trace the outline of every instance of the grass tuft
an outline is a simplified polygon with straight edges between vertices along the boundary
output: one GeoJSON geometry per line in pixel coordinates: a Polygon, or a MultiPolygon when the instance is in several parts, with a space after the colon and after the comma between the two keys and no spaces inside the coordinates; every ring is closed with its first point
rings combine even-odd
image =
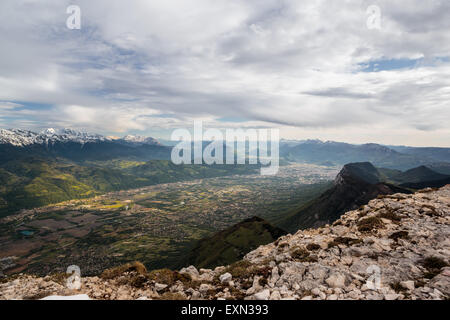
{"type": "Polygon", "coordinates": [[[313,243],[311,243],[307,245],[306,248],[307,250],[311,251],[315,251],[320,249],[321,248],[320,245],[313,243]]]}
{"type": "Polygon", "coordinates": [[[427,257],[420,261],[420,262],[427,270],[424,275],[425,278],[431,279],[433,278],[440,273],[440,270],[445,267],[448,266],[448,263],[442,259],[437,257],[427,257]]]}
{"type": "Polygon", "coordinates": [[[291,253],[291,257],[295,260],[301,262],[317,262],[318,260],[317,256],[313,255],[311,255],[309,251],[307,249],[303,248],[295,248],[291,253]]]}
{"type": "Polygon", "coordinates": [[[379,215],[377,215],[379,218],[383,218],[388,219],[394,222],[397,222],[401,221],[402,218],[393,210],[391,209],[389,209],[383,212],[377,214],[379,215]]]}
{"type": "Polygon", "coordinates": [[[399,231],[392,233],[389,237],[389,239],[392,239],[396,241],[399,239],[409,239],[409,233],[406,231],[399,231]]]}
{"type": "Polygon", "coordinates": [[[120,266],[108,269],[107,269],[101,274],[101,278],[106,279],[113,279],[118,277],[122,275],[126,272],[137,272],[138,274],[145,275],[147,274],[147,271],[145,267],[142,263],[135,261],[137,262],[129,263],[120,266]]]}
{"type": "Polygon", "coordinates": [[[360,239],[358,239],[346,237],[336,237],[334,240],[328,243],[328,248],[331,248],[335,246],[342,245],[350,246],[356,244],[360,243],[363,241],[360,239]]]}
{"type": "Polygon", "coordinates": [[[377,229],[383,226],[384,225],[380,218],[378,217],[368,217],[370,218],[366,218],[359,221],[357,225],[358,225],[358,230],[361,232],[369,232],[377,229]]]}

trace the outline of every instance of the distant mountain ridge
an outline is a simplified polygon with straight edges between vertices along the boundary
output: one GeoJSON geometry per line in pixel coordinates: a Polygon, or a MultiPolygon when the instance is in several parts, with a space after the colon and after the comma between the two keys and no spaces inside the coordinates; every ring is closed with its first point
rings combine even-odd
{"type": "Polygon", "coordinates": [[[63,158],[72,161],[81,161],[123,159],[145,161],[157,159],[160,160],[170,160],[171,147],[161,145],[155,138],[128,135],[122,138],[114,139],[110,137],[67,129],[54,130],[50,128],[38,133],[31,131],[16,129],[7,130],[5,129],[0,129],[0,164],[17,159],[34,158],[54,160],[57,158],[63,158]]]}
{"type": "MultiPolygon", "coordinates": [[[[5,155],[9,155],[8,159],[12,160],[16,157],[22,158],[24,154],[28,156],[49,157],[61,157],[76,161],[91,160],[109,160],[113,158],[130,159],[142,161],[157,159],[166,160],[170,159],[170,151],[177,142],[162,140],[162,143],[154,138],[135,135],[127,135],[121,138],[105,136],[78,131],[71,129],[62,129],[56,130],[51,128],[39,132],[17,129],[0,129],[0,163],[5,155]]],[[[440,173],[450,174],[450,148],[433,148],[393,147],[372,143],[358,145],[340,142],[315,140],[282,140],[280,142],[280,153],[281,161],[302,162],[329,166],[338,165],[343,165],[354,162],[370,162],[378,167],[405,170],[423,165],[427,166],[440,173]]]]}
{"type": "Polygon", "coordinates": [[[419,167],[408,170],[392,177],[392,178],[401,183],[416,183],[426,181],[433,181],[445,179],[450,177],[447,175],[441,174],[436,172],[425,166],[419,166],[419,167]]]}
{"type": "Polygon", "coordinates": [[[372,143],[363,144],[359,145],[332,141],[310,140],[302,140],[297,142],[290,140],[280,140],[280,155],[289,161],[319,164],[326,163],[337,165],[342,165],[354,162],[370,162],[379,167],[405,170],[422,165],[441,167],[446,167],[450,162],[450,148],[419,148],[409,147],[393,149],[388,146],[372,143]],[[427,153],[427,150],[435,150],[432,152],[427,153]],[[403,150],[409,151],[404,153],[403,150]]]}
{"type": "Polygon", "coordinates": [[[21,147],[28,146],[34,144],[46,144],[60,142],[73,142],[83,144],[90,142],[103,142],[107,141],[112,142],[119,142],[135,144],[161,145],[156,139],[149,137],[136,136],[132,135],[127,135],[122,138],[116,139],[86,132],[77,131],[69,128],[57,129],[49,128],[40,132],[35,132],[27,130],[17,129],[0,129],[0,144],[10,144],[14,146],[21,147]]]}
{"type": "Polygon", "coordinates": [[[157,145],[161,146],[162,144],[156,139],[151,137],[147,137],[136,135],[127,135],[120,139],[115,140],[118,141],[122,141],[128,143],[140,145],[146,144],[147,145],[157,145]]]}
{"type": "Polygon", "coordinates": [[[37,133],[32,131],[17,129],[0,129],[0,144],[10,144],[18,147],[22,147],[34,144],[46,144],[58,142],[75,142],[83,144],[88,142],[111,141],[111,139],[97,134],[92,134],[84,132],[81,132],[70,129],[65,129],[57,130],[50,128],[37,133]]]}
{"type": "Polygon", "coordinates": [[[419,166],[421,167],[411,169],[405,172],[393,176],[392,178],[396,180],[400,185],[402,187],[414,189],[421,189],[429,187],[434,188],[439,188],[448,184],[450,184],[450,175],[444,174],[439,173],[425,166],[419,166]]]}
{"type": "Polygon", "coordinates": [[[391,149],[401,153],[418,156],[423,156],[430,157],[438,161],[443,161],[447,162],[450,158],[450,148],[436,147],[420,147],[398,146],[386,146],[391,149]]]}

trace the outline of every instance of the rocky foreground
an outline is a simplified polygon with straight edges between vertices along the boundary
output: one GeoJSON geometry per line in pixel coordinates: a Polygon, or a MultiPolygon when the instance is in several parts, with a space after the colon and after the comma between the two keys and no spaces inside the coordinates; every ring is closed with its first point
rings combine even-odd
{"type": "Polygon", "coordinates": [[[450,299],[450,185],[437,190],[426,189],[411,195],[396,194],[373,200],[357,210],[348,212],[332,225],[298,232],[293,235],[284,236],[271,244],[262,246],[246,255],[244,259],[232,265],[218,267],[213,270],[205,269],[198,270],[193,266],[177,271],[165,269],[148,272],[142,264],[134,263],[107,270],[100,277],[82,277],[80,290],[68,289],[66,275],[52,275],[42,278],[26,275],[20,275],[13,279],[6,279],[0,286],[0,299],[38,299],[51,295],[73,295],[86,294],[92,299],[236,299],[261,300],[300,299],[304,300],[321,299],[333,300],[350,299],[361,300],[450,299]]]}

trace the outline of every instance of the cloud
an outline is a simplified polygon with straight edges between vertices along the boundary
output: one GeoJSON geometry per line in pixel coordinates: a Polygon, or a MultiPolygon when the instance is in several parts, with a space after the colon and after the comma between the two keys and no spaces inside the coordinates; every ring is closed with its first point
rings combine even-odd
{"type": "Polygon", "coordinates": [[[19,108],[24,106],[20,104],[7,101],[0,101],[0,110],[13,110],[19,108]]]}
{"type": "Polygon", "coordinates": [[[348,89],[342,87],[340,88],[331,88],[323,90],[311,91],[303,92],[303,94],[307,94],[309,95],[322,97],[337,98],[341,98],[362,99],[368,99],[374,97],[370,94],[361,93],[349,91],[348,89]]]}
{"type": "Polygon", "coordinates": [[[450,81],[450,4],[444,1],[430,0],[425,8],[420,0],[410,0],[397,3],[386,0],[376,1],[381,10],[381,30],[368,30],[366,9],[374,1],[362,0],[349,2],[325,1],[250,0],[246,1],[230,0],[214,1],[204,0],[136,1],[128,2],[116,0],[77,1],[82,13],[82,30],[68,30],[65,25],[67,7],[72,1],[41,1],[19,0],[0,2],[0,40],[4,49],[0,53],[0,96],[1,124],[43,127],[65,126],[111,133],[138,131],[150,133],[156,128],[172,128],[191,125],[192,119],[202,119],[220,125],[215,119],[248,119],[240,126],[269,125],[283,127],[289,136],[328,134],[327,139],[347,133],[347,141],[357,141],[369,127],[374,131],[373,138],[386,143],[410,142],[398,130],[417,133],[429,144],[448,144],[450,133],[446,128],[450,113],[448,106],[450,81]],[[23,107],[7,107],[19,102],[23,107]],[[38,103],[49,107],[39,109],[38,103]]]}

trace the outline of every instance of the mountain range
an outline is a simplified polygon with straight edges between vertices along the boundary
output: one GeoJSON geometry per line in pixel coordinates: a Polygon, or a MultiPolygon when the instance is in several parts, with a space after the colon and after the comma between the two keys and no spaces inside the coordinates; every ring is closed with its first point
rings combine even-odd
{"type": "Polygon", "coordinates": [[[97,134],[93,134],[85,132],[82,132],[67,128],[57,130],[52,128],[49,128],[40,132],[36,132],[18,129],[0,129],[0,144],[9,144],[20,147],[23,147],[35,144],[45,144],[47,145],[59,142],[75,142],[81,144],[96,142],[104,142],[106,141],[122,143],[134,145],[146,144],[151,145],[161,145],[156,139],[149,137],[127,135],[122,138],[117,138],[107,137],[97,134]]]}
{"type": "Polygon", "coordinates": [[[280,156],[289,161],[310,163],[326,165],[342,165],[353,162],[361,162],[368,161],[378,167],[405,170],[422,165],[433,166],[435,171],[443,173],[450,173],[450,148],[429,148],[399,147],[393,148],[378,144],[371,143],[358,145],[332,141],[311,140],[293,141],[280,140],[280,156]]]}
{"type": "MultiPolygon", "coordinates": [[[[239,173],[254,173],[255,166],[176,166],[169,162],[173,146],[163,144],[154,138],[129,135],[121,138],[110,137],[67,129],[56,130],[51,128],[38,132],[16,129],[0,129],[0,215],[23,208],[45,205],[53,202],[92,196],[99,193],[132,188],[153,184],[239,173]]],[[[359,203],[367,198],[367,194],[376,194],[384,192],[393,192],[392,188],[420,188],[426,186],[439,186],[448,181],[450,170],[450,148],[429,148],[393,147],[374,144],[357,145],[332,141],[308,140],[280,140],[280,164],[284,165],[290,162],[300,162],[317,164],[327,166],[339,166],[356,162],[369,162],[378,167],[377,175],[366,168],[362,172],[367,175],[362,180],[366,185],[356,187],[355,192],[365,190],[365,195],[354,203],[359,203]]],[[[344,199],[351,190],[341,190],[344,199]]],[[[341,203],[339,211],[349,208],[341,203]]],[[[310,226],[306,221],[300,226],[310,226]]],[[[293,222],[287,230],[297,225],[293,222]]],[[[326,222],[329,217],[323,217],[326,222]]]]}
{"type": "Polygon", "coordinates": [[[30,131],[15,129],[8,130],[0,129],[0,164],[8,161],[27,158],[31,158],[52,159],[61,158],[72,161],[78,161],[97,160],[102,161],[114,159],[130,159],[142,161],[146,161],[156,159],[166,160],[170,159],[171,148],[160,144],[156,139],[129,135],[119,139],[115,139],[96,134],[91,134],[68,129],[57,130],[53,129],[48,129],[38,133],[30,131]]]}
{"type": "MultiPolygon", "coordinates": [[[[121,138],[110,137],[67,129],[56,130],[51,128],[40,132],[36,132],[19,129],[0,129],[0,162],[19,158],[36,156],[47,158],[60,157],[74,161],[122,159],[145,161],[157,159],[162,160],[169,160],[172,147],[176,142],[163,140],[159,141],[151,137],[127,135],[121,138]]],[[[378,167],[402,170],[406,170],[423,165],[443,174],[450,174],[450,148],[420,148],[404,146],[388,146],[371,143],[359,145],[332,141],[310,140],[282,140],[280,142],[280,158],[287,161],[341,166],[348,163],[368,161],[378,167]]]]}
{"type": "Polygon", "coordinates": [[[411,155],[431,158],[438,161],[448,161],[450,158],[450,148],[423,147],[419,147],[397,146],[386,146],[391,149],[401,153],[411,155]]]}

